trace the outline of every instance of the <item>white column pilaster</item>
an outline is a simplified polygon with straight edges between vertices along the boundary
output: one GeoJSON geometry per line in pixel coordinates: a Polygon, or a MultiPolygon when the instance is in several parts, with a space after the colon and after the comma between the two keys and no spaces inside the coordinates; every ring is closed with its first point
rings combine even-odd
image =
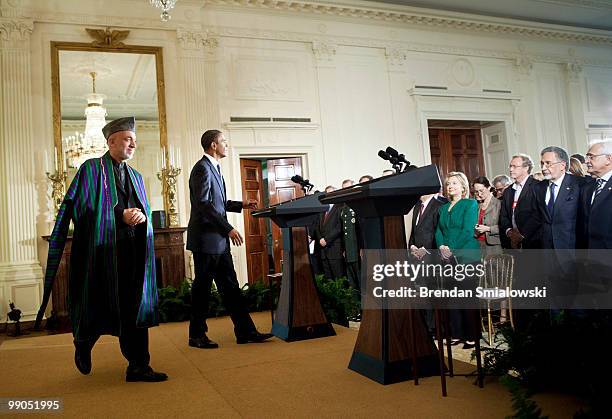
{"type": "MultiPolygon", "coordinates": [[[[343,153],[342,141],[344,140],[338,117],[340,108],[338,101],[338,94],[337,65],[336,58],[337,46],[333,43],[318,41],[314,41],[312,47],[316,72],[321,126],[322,146],[322,155],[324,159],[324,166],[321,180],[327,184],[335,179],[340,180],[344,174],[340,172],[336,173],[335,170],[339,170],[336,158],[343,153]]],[[[320,190],[326,186],[321,184],[320,190]]]]}
{"type": "Polygon", "coordinates": [[[33,25],[33,21],[17,18],[0,18],[0,100],[0,323],[5,322],[9,301],[13,301],[22,312],[22,320],[33,320],[40,303],[42,284],[42,270],[37,256],[36,203],[36,191],[34,159],[35,151],[31,120],[32,116],[31,85],[30,41],[33,25]]]}
{"type": "Polygon", "coordinates": [[[576,153],[586,153],[588,146],[587,131],[584,112],[583,97],[582,93],[584,84],[584,80],[582,70],[582,66],[578,63],[572,62],[564,64],[567,106],[568,134],[568,151],[570,155],[576,153]]]}
{"type": "Polygon", "coordinates": [[[534,63],[532,59],[524,53],[516,58],[515,62],[516,78],[521,96],[521,101],[512,101],[513,109],[513,132],[507,132],[508,152],[509,157],[517,153],[525,153],[530,154],[532,158],[536,158],[536,154],[543,148],[544,139],[541,124],[540,112],[536,95],[536,84],[533,67],[534,63]]]}

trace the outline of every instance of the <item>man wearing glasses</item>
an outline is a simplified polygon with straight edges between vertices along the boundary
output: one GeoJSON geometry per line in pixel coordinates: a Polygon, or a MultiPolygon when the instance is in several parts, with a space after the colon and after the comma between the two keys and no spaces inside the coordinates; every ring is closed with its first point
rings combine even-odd
{"type": "Polygon", "coordinates": [[[571,175],[568,171],[569,165],[569,156],[563,148],[551,146],[543,149],[540,153],[541,159],[540,163],[545,180],[539,183],[534,187],[539,220],[541,224],[541,248],[546,249],[576,249],[576,230],[581,187],[584,182],[582,178],[571,175]]]}
{"type": "Polygon", "coordinates": [[[584,221],[582,226],[585,234],[585,246],[590,249],[612,249],[612,138],[602,141],[592,143],[586,155],[586,162],[588,173],[595,179],[585,186],[582,196],[582,205],[584,213],[584,221]]]}
{"type": "Polygon", "coordinates": [[[530,157],[524,154],[518,154],[512,157],[509,167],[510,177],[514,180],[514,184],[506,189],[503,194],[499,225],[500,229],[500,236],[503,248],[539,248],[539,242],[538,238],[539,224],[535,212],[533,186],[539,182],[530,175],[533,167],[533,162],[530,157]]]}
{"type": "Polygon", "coordinates": [[[502,174],[497,176],[493,180],[492,184],[495,189],[495,197],[500,200],[502,200],[504,191],[512,184],[512,180],[506,175],[502,174]]]}

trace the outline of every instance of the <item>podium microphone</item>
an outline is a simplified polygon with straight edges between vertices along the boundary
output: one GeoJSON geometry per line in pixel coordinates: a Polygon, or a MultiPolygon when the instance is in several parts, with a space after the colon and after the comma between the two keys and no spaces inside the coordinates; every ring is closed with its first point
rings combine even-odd
{"type": "Polygon", "coordinates": [[[391,155],[387,152],[383,150],[379,150],[378,152],[378,156],[382,158],[384,160],[388,161],[391,159],[391,155]]]}
{"type": "Polygon", "coordinates": [[[398,163],[402,163],[404,164],[403,171],[407,171],[416,169],[417,167],[413,165],[406,159],[404,154],[399,154],[398,151],[393,148],[389,146],[386,150],[386,153],[396,158],[398,163]]]}
{"type": "Polygon", "coordinates": [[[295,183],[300,185],[305,193],[311,190],[314,186],[314,185],[310,183],[308,179],[304,179],[299,175],[295,175],[291,177],[291,181],[295,183]]]}

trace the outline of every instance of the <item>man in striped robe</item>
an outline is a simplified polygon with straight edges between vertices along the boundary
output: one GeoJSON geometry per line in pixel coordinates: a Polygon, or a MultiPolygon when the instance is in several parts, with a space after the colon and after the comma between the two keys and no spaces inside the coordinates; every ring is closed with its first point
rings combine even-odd
{"type": "Polygon", "coordinates": [[[131,117],[111,121],[102,130],[110,150],[99,158],[89,159],[81,165],[67,192],[59,211],[50,241],[43,302],[37,318],[37,326],[45,311],[65,244],[70,222],[74,224],[72,252],[70,263],[69,296],[70,315],[75,345],[75,363],[80,373],[87,374],[91,371],[91,350],[100,335],[107,334],[118,336],[122,353],[129,363],[126,373],[126,381],[163,381],[167,379],[166,374],[153,371],[149,365],[148,328],[158,324],[157,299],[153,234],[150,209],[141,175],[126,163],[134,154],[136,148],[135,119],[131,117]]]}

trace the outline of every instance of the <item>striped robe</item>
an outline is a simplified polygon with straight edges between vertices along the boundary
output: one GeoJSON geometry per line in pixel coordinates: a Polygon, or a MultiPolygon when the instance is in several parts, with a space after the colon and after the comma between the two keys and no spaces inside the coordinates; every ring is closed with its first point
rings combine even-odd
{"type": "MultiPolygon", "coordinates": [[[[45,279],[43,300],[36,322],[38,326],[44,314],[64,248],[71,219],[74,224],[74,229],[69,281],[69,306],[74,340],[83,340],[103,334],[121,335],[120,323],[115,216],[113,210],[118,200],[112,161],[108,152],[101,157],[88,160],[81,165],[66,194],[58,213],[49,244],[49,251],[45,279]]],[[[137,197],[146,215],[146,234],[137,235],[137,243],[142,244],[144,267],[138,267],[138,272],[143,273],[142,294],[136,321],[136,327],[150,327],[158,324],[158,302],[151,212],[141,174],[127,165],[130,179],[137,197]]]]}

